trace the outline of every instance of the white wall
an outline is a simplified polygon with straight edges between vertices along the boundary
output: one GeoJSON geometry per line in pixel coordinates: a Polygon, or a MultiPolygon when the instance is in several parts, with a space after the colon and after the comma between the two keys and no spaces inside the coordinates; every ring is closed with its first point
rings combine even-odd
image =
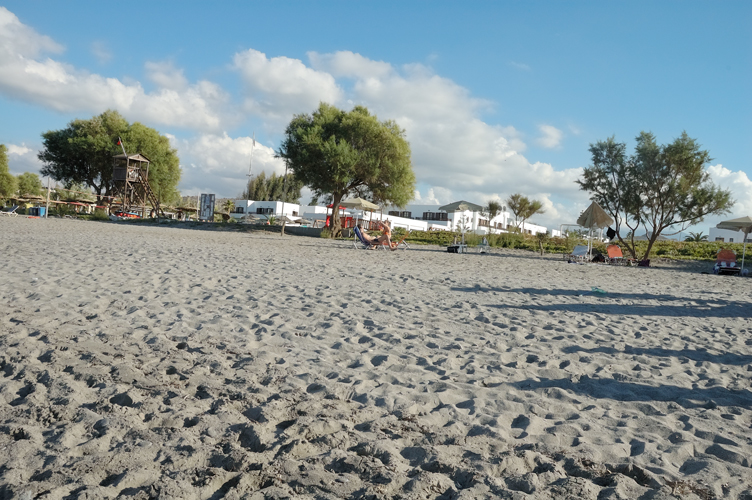
{"type": "MultiPolygon", "coordinates": [[[[715,241],[732,242],[739,243],[744,242],[744,233],[741,231],[736,232],[731,230],[719,229],[715,227],[710,227],[708,241],[715,241]]],[[[747,242],[752,244],[752,234],[747,236],[747,242]]]]}
{"type": "Polygon", "coordinates": [[[234,200],[235,209],[229,216],[239,219],[249,214],[257,214],[258,208],[271,209],[271,213],[268,215],[273,215],[277,217],[284,215],[291,217],[296,217],[300,215],[300,205],[291,203],[283,203],[279,201],[264,201],[242,200],[234,200]]]}

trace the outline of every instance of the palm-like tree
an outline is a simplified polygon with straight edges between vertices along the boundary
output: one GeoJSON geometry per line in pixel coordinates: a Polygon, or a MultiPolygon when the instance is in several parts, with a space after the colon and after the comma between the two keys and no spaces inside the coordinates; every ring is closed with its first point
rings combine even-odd
{"type": "Polygon", "coordinates": [[[226,199],[223,205],[224,210],[229,214],[230,213],[234,210],[234,201],[231,199],[226,199]]]}
{"type": "Polygon", "coordinates": [[[703,233],[701,232],[693,233],[695,232],[689,232],[689,234],[685,239],[686,242],[700,242],[709,240],[707,235],[703,235],[703,233]]]}

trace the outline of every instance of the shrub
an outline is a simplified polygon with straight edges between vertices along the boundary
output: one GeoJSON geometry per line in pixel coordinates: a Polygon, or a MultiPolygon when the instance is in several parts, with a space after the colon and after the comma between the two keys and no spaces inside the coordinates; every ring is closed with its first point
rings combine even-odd
{"type": "Polygon", "coordinates": [[[104,220],[109,220],[109,217],[107,213],[102,209],[96,209],[92,215],[90,216],[91,220],[103,221],[104,220]]]}

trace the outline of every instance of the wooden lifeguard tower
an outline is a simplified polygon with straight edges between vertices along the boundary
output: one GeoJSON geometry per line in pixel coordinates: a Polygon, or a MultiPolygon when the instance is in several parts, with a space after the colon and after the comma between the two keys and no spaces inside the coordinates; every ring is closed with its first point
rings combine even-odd
{"type": "Polygon", "coordinates": [[[115,186],[115,195],[122,198],[122,212],[141,212],[142,217],[146,217],[146,205],[147,201],[153,206],[152,215],[165,217],[164,211],[160,207],[159,201],[152,191],[148,181],[148,177],[150,160],[141,154],[128,155],[124,153],[113,157],[113,179],[115,186]]]}

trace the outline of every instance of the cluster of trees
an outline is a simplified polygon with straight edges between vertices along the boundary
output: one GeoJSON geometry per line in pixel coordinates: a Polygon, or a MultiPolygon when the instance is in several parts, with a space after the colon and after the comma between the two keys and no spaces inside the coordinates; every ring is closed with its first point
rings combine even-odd
{"type": "Polygon", "coordinates": [[[38,196],[42,194],[42,184],[38,174],[27,172],[14,176],[10,173],[7,152],[7,148],[4,144],[0,144],[0,198],[7,198],[15,196],[38,196]]]}
{"type": "MultiPolygon", "coordinates": [[[[518,231],[521,229],[525,221],[529,220],[534,214],[545,213],[542,202],[526,197],[519,193],[516,193],[507,198],[505,202],[515,217],[515,225],[518,231]]],[[[488,202],[481,214],[491,220],[498,216],[504,210],[504,206],[499,201],[493,200],[488,202]]]]}
{"type": "Polygon", "coordinates": [[[262,172],[250,180],[247,185],[241,196],[242,198],[257,201],[282,201],[290,203],[299,203],[303,182],[295,178],[293,174],[278,176],[274,173],[268,178],[264,172],[262,172]]]}
{"type": "MultiPolygon", "coordinates": [[[[393,121],[380,121],[364,107],[358,105],[348,113],[322,102],[316,111],[310,114],[296,115],[286,128],[285,135],[276,155],[284,160],[296,179],[311,189],[314,196],[312,203],[317,203],[322,197],[332,202],[335,207],[348,195],[355,195],[381,203],[403,207],[413,198],[416,182],[411,163],[411,151],[403,130],[393,121]]],[[[339,235],[339,212],[333,210],[332,236],[339,235]]]]}
{"type": "Polygon", "coordinates": [[[116,111],[109,110],[88,120],[74,120],[64,129],[42,133],[43,148],[37,156],[44,164],[41,173],[63,183],[68,188],[75,184],[85,185],[93,190],[99,203],[109,201],[108,197],[113,195],[115,186],[113,179],[113,156],[123,153],[117,139],[122,138],[128,154],[140,153],[149,159],[149,185],[161,203],[172,204],[181,199],[177,187],[181,174],[178,157],[175,149],[171,148],[167,137],[153,129],[137,122],[130,124],[116,111]]]}
{"type": "Polygon", "coordinates": [[[636,139],[635,152],[631,155],[627,155],[625,143],[617,142],[614,137],[589,145],[593,164],[585,168],[581,179],[577,181],[581,189],[589,192],[592,200],[596,202],[615,220],[617,237],[634,258],[638,259],[635,238],[638,227],[647,231],[648,243],[645,253],[639,259],[647,259],[654,244],[663,231],[673,227],[676,232],[682,231],[690,225],[700,223],[706,215],[727,213],[733,204],[730,191],[719,188],[711,182],[706,166],[711,160],[709,153],[685,132],[670,144],[659,145],[652,133],[642,132],[636,139]],[[626,226],[629,230],[629,236],[623,237],[619,231],[626,226]]]}

